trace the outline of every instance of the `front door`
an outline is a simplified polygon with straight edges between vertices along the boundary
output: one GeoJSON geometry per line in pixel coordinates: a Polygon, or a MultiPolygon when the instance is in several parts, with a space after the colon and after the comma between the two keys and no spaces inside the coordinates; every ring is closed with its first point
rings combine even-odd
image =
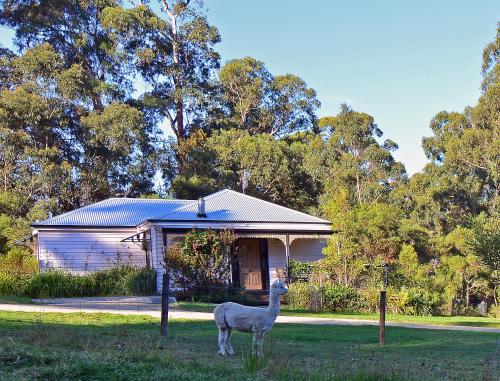
{"type": "Polygon", "coordinates": [[[247,289],[262,289],[263,285],[262,280],[261,257],[259,239],[238,239],[238,247],[240,270],[240,282],[243,287],[247,289]]]}

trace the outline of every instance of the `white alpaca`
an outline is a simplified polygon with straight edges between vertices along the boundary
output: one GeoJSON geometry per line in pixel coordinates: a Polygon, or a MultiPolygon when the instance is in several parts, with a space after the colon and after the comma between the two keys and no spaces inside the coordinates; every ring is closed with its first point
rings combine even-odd
{"type": "Polygon", "coordinates": [[[264,335],[271,330],[276,319],[280,311],[280,296],[288,292],[282,280],[275,280],[271,286],[269,298],[269,305],[267,308],[261,307],[252,307],[230,302],[224,303],[217,306],[214,311],[214,318],[219,330],[218,337],[219,354],[224,355],[228,354],[230,355],[235,354],[230,341],[232,328],[242,332],[253,333],[252,352],[255,353],[255,345],[257,345],[257,356],[262,356],[262,352],[264,340],[264,335]]]}

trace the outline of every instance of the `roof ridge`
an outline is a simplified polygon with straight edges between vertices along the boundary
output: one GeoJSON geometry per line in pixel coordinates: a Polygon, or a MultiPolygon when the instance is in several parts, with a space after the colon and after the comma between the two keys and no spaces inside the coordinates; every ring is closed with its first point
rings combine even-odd
{"type": "MultiPolygon", "coordinates": [[[[156,217],[160,219],[166,218],[166,217],[178,212],[185,208],[187,208],[194,204],[198,202],[198,200],[191,200],[193,201],[185,205],[181,206],[166,214],[161,216],[156,217]]],[[[221,193],[223,193],[227,191],[230,191],[230,189],[226,188],[224,189],[223,189],[203,197],[202,198],[206,200],[211,198],[221,193]]]]}
{"type": "MultiPolygon", "coordinates": [[[[176,202],[192,202],[196,200],[184,199],[169,199],[155,198],[157,199],[144,198],[136,197],[138,198],[128,197],[113,197],[106,199],[106,200],[110,200],[112,199],[117,200],[121,200],[148,201],[157,201],[176,202]]],[[[98,203],[94,203],[93,205],[97,204],[98,203]]],[[[106,201],[105,200],[101,200],[104,201],[106,201]]]]}
{"type": "MultiPolygon", "coordinates": [[[[205,200],[210,199],[216,196],[227,192],[234,193],[240,196],[244,196],[276,207],[297,213],[303,216],[310,218],[314,218],[326,223],[331,223],[330,221],[293,209],[265,200],[239,192],[233,190],[228,188],[225,188],[209,195],[204,197],[205,200]]],[[[163,219],[190,207],[195,203],[197,203],[197,200],[190,203],[182,206],[176,209],[165,215],[156,217],[159,219],[163,219]]]]}
{"type": "Polygon", "coordinates": [[[312,217],[321,220],[325,222],[332,223],[329,221],[309,214],[290,208],[281,205],[262,199],[252,196],[239,192],[235,191],[231,189],[224,189],[226,190],[248,198],[254,199],[277,207],[295,212],[308,217],[312,217]]]}

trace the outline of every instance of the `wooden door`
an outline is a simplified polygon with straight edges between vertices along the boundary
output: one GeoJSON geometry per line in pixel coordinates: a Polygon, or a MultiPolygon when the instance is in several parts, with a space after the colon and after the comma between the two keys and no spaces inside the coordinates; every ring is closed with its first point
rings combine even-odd
{"type": "Polygon", "coordinates": [[[240,239],[238,242],[240,269],[240,282],[243,287],[247,289],[262,289],[262,279],[261,258],[260,247],[258,239],[240,239]]]}

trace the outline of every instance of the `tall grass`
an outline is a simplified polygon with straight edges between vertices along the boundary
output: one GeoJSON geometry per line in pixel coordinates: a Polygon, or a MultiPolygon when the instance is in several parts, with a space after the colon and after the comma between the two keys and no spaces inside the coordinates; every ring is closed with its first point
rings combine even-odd
{"type": "Polygon", "coordinates": [[[156,291],[156,274],[154,270],[127,265],[123,265],[108,269],[80,275],[70,273],[66,271],[52,270],[28,276],[22,277],[12,275],[0,274],[0,295],[26,296],[34,298],[61,297],[100,296],[135,295],[153,295],[156,291]]]}

